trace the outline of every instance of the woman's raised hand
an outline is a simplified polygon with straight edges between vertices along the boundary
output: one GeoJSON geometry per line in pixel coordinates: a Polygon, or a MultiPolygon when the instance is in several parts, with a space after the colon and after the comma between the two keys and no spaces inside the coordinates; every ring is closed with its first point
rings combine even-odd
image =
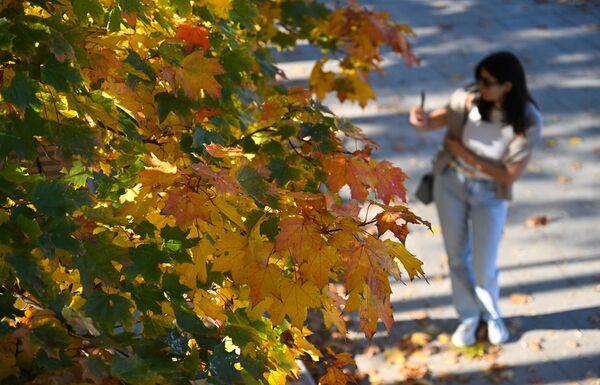
{"type": "Polygon", "coordinates": [[[427,112],[425,112],[423,108],[419,106],[416,106],[411,108],[410,112],[409,119],[410,124],[414,126],[418,131],[424,131],[428,130],[429,126],[429,117],[427,112]]]}

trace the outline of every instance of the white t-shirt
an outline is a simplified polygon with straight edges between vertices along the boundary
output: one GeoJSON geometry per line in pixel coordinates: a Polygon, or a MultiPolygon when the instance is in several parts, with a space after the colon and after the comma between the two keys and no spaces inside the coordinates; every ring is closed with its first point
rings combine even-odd
{"type": "MultiPolygon", "coordinates": [[[[484,121],[477,107],[471,109],[464,126],[462,140],[464,145],[475,154],[483,158],[493,161],[500,162],[514,136],[513,126],[507,124],[502,121],[502,112],[495,109],[491,111],[490,121],[484,121]]],[[[479,178],[488,179],[493,179],[493,178],[467,164],[459,158],[460,165],[479,178]]]]}

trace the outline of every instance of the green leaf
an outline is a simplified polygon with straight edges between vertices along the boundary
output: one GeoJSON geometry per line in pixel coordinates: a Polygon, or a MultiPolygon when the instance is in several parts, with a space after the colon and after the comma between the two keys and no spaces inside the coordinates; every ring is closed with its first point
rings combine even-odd
{"type": "Polygon", "coordinates": [[[69,189],[67,185],[58,181],[48,181],[44,180],[36,183],[31,192],[31,200],[40,212],[49,216],[61,217],[79,207],[78,203],[83,203],[83,194],[69,189]]]}
{"type": "Polygon", "coordinates": [[[81,278],[81,282],[84,286],[84,293],[93,291],[94,278],[99,278],[109,284],[116,284],[119,282],[120,274],[115,268],[111,261],[118,261],[123,258],[124,250],[113,244],[107,236],[97,236],[94,241],[85,243],[85,253],[76,254],[73,258],[73,265],[79,270],[81,278]]]}
{"type": "Polygon", "coordinates": [[[159,283],[162,272],[158,265],[169,261],[169,259],[164,251],[158,249],[158,247],[154,244],[142,244],[137,247],[128,249],[131,257],[132,264],[123,268],[123,271],[127,279],[132,280],[139,274],[143,277],[146,282],[159,283]]]}
{"type": "Polygon", "coordinates": [[[88,179],[93,179],[93,173],[79,161],[75,161],[73,165],[68,171],[64,178],[65,181],[70,184],[75,188],[86,187],[88,179]]]}
{"type": "Polygon", "coordinates": [[[83,24],[88,24],[88,13],[96,23],[101,24],[103,19],[104,10],[101,4],[98,0],[73,0],[73,10],[79,20],[83,24]]]}
{"type": "Polygon", "coordinates": [[[110,10],[108,19],[108,23],[107,27],[110,32],[118,32],[120,29],[122,18],[120,7],[116,6],[110,10]]]}
{"type": "Polygon", "coordinates": [[[158,51],[161,57],[173,65],[179,65],[183,59],[185,55],[181,43],[171,43],[166,41],[159,44],[158,51]]]}
{"type": "Polygon", "coordinates": [[[182,330],[191,333],[194,338],[200,344],[209,346],[217,341],[217,337],[215,332],[205,326],[201,319],[194,313],[190,311],[185,303],[179,305],[174,303],[173,306],[176,318],[177,324],[182,330]]]}
{"type": "Polygon", "coordinates": [[[279,186],[284,186],[290,181],[298,180],[301,174],[300,170],[290,167],[288,162],[281,158],[273,158],[270,163],[268,167],[271,172],[272,177],[274,177],[276,181],[279,186]]]}
{"type": "Polygon", "coordinates": [[[136,355],[134,354],[127,357],[124,357],[120,355],[115,355],[111,364],[111,374],[123,381],[127,383],[139,385],[153,385],[160,381],[159,380],[158,376],[154,373],[146,362],[136,355]]]}
{"type": "Polygon", "coordinates": [[[209,369],[212,375],[209,379],[210,383],[218,385],[228,385],[237,382],[241,380],[240,373],[234,366],[239,361],[239,357],[233,352],[227,352],[223,343],[216,346],[212,354],[209,359],[209,369]]]}
{"type": "Polygon", "coordinates": [[[0,50],[5,50],[9,51],[12,47],[14,36],[10,31],[11,23],[5,18],[0,18],[0,50]]]}
{"type": "Polygon", "coordinates": [[[275,216],[274,216],[261,223],[260,228],[260,232],[261,234],[266,236],[272,241],[274,240],[276,236],[279,232],[279,218],[275,216]]]}
{"type": "Polygon", "coordinates": [[[135,51],[129,49],[129,54],[124,63],[128,64],[136,71],[129,70],[128,77],[130,86],[135,85],[139,81],[145,82],[146,84],[150,85],[154,83],[156,79],[156,74],[154,70],[150,64],[146,61],[141,58],[135,51]]]}
{"type": "Polygon", "coordinates": [[[266,194],[268,186],[262,175],[261,176],[259,172],[248,166],[244,166],[237,173],[236,177],[241,186],[251,195],[255,197],[260,197],[266,194]]]}
{"type": "Polygon", "coordinates": [[[23,215],[17,215],[16,222],[19,228],[31,239],[35,241],[39,238],[42,233],[42,230],[36,220],[30,219],[23,215]]]}
{"type": "Polygon", "coordinates": [[[170,112],[174,113],[178,116],[183,118],[191,116],[191,110],[197,107],[197,104],[184,96],[179,97],[169,92],[162,92],[155,95],[155,101],[157,104],[157,110],[160,122],[162,123],[170,112]]]}
{"type": "Polygon", "coordinates": [[[214,132],[208,131],[203,128],[199,126],[196,126],[194,132],[193,137],[193,141],[192,148],[200,148],[204,149],[204,144],[208,144],[213,143],[224,145],[226,144],[225,138],[221,134],[214,132]]]}
{"type": "Polygon", "coordinates": [[[37,108],[41,107],[40,101],[35,94],[39,89],[38,83],[30,79],[22,72],[17,72],[15,76],[8,87],[2,91],[2,95],[5,101],[12,103],[16,108],[22,112],[24,112],[27,107],[33,107],[37,108]]]}
{"type": "Polygon", "coordinates": [[[231,20],[235,22],[240,24],[244,29],[248,30],[252,30],[254,27],[254,18],[258,16],[258,11],[255,4],[253,2],[242,0],[234,0],[232,4],[232,9],[229,14],[231,20]]]}
{"type": "Polygon", "coordinates": [[[48,293],[48,280],[39,268],[35,258],[30,253],[24,252],[16,252],[6,257],[6,262],[13,267],[21,284],[27,290],[31,292],[39,298],[44,298],[48,293]]]}
{"type": "Polygon", "coordinates": [[[172,7],[175,9],[178,14],[182,16],[186,16],[190,14],[192,9],[191,2],[188,0],[171,0],[172,7]]]}
{"type": "Polygon", "coordinates": [[[130,324],[132,320],[130,309],[132,306],[131,302],[122,296],[115,294],[107,294],[101,291],[95,291],[87,297],[87,301],[82,308],[89,317],[97,324],[108,333],[113,334],[116,322],[124,326],[130,324]]]}
{"type": "Polygon", "coordinates": [[[59,92],[67,92],[71,90],[71,86],[75,88],[79,86],[83,80],[78,70],[70,66],[66,61],[63,63],[59,62],[54,56],[48,56],[42,67],[41,78],[43,82],[52,86],[59,92]]]}
{"type": "Polygon", "coordinates": [[[336,143],[334,138],[334,134],[330,126],[320,123],[315,124],[311,123],[303,123],[301,126],[300,134],[302,138],[303,137],[310,136],[311,140],[314,144],[316,150],[322,153],[330,153],[336,149],[336,143]]]}
{"type": "Polygon", "coordinates": [[[136,304],[138,309],[143,312],[151,311],[156,314],[161,314],[162,310],[160,303],[166,299],[162,290],[158,286],[144,283],[139,285],[128,285],[127,287],[130,292],[132,297],[136,304]]]}

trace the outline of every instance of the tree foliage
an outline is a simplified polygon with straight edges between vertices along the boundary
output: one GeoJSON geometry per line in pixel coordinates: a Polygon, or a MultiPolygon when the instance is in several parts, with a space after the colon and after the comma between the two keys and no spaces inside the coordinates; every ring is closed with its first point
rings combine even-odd
{"type": "MultiPolygon", "coordinates": [[[[305,354],[317,359],[323,355],[305,339],[311,333],[304,325],[308,309],[321,309],[327,326],[346,331],[342,314],[358,310],[365,335],[372,337],[379,317],[389,330],[392,324],[389,273],[400,279],[400,263],[411,277],[422,274],[421,263],[404,248],[408,223],[425,223],[405,207],[404,174],[388,162],[370,158],[372,144],[354,125],[337,117],[311,97],[311,92],[322,98],[329,92],[364,105],[375,96],[368,83],[368,72],[381,69],[381,46],[388,46],[410,62],[415,61],[405,37],[411,30],[390,20],[387,14],[367,10],[354,3],[333,8],[307,0],[142,0],[9,1],[0,1],[0,380],[12,384],[233,384],[283,384],[287,375],[297,370],[295,360],[305,354]],[[291,49],[302,39],[323,49],[310,77],[311,89],[287,86],[271,57],[272,48],[291,49]],[[379,215],[369,223],[359,217],[359,208],[366,203],[380,207],[379,215]],[[349,295],[342,299],[328,286],[343,281],[349,295]],[[400,242],[379,239],[389,229],[400,242]],[[349,186],[351,198],[342,200],[340,189],[349,186]],[[350,151],[343,144],[347,139],[358,145],[350,151]],[[336,60],[339,65],[328,70],[325,62],[336,60]],[[376,225],[379,235],[366,230],[376,225]]],[[[322,383],[343,383],[341,367],[352,360],[344,355],[334,364],[322,383]]]]}

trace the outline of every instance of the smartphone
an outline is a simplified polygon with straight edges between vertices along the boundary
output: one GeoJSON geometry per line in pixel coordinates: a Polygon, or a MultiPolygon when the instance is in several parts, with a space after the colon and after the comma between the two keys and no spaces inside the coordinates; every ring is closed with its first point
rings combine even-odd
{"type": "Polygon", "coordinates": [[[425,101],[425,91],[421,91],[421,97],[420,108],[423,109],[424,109],[425,101]]]}

